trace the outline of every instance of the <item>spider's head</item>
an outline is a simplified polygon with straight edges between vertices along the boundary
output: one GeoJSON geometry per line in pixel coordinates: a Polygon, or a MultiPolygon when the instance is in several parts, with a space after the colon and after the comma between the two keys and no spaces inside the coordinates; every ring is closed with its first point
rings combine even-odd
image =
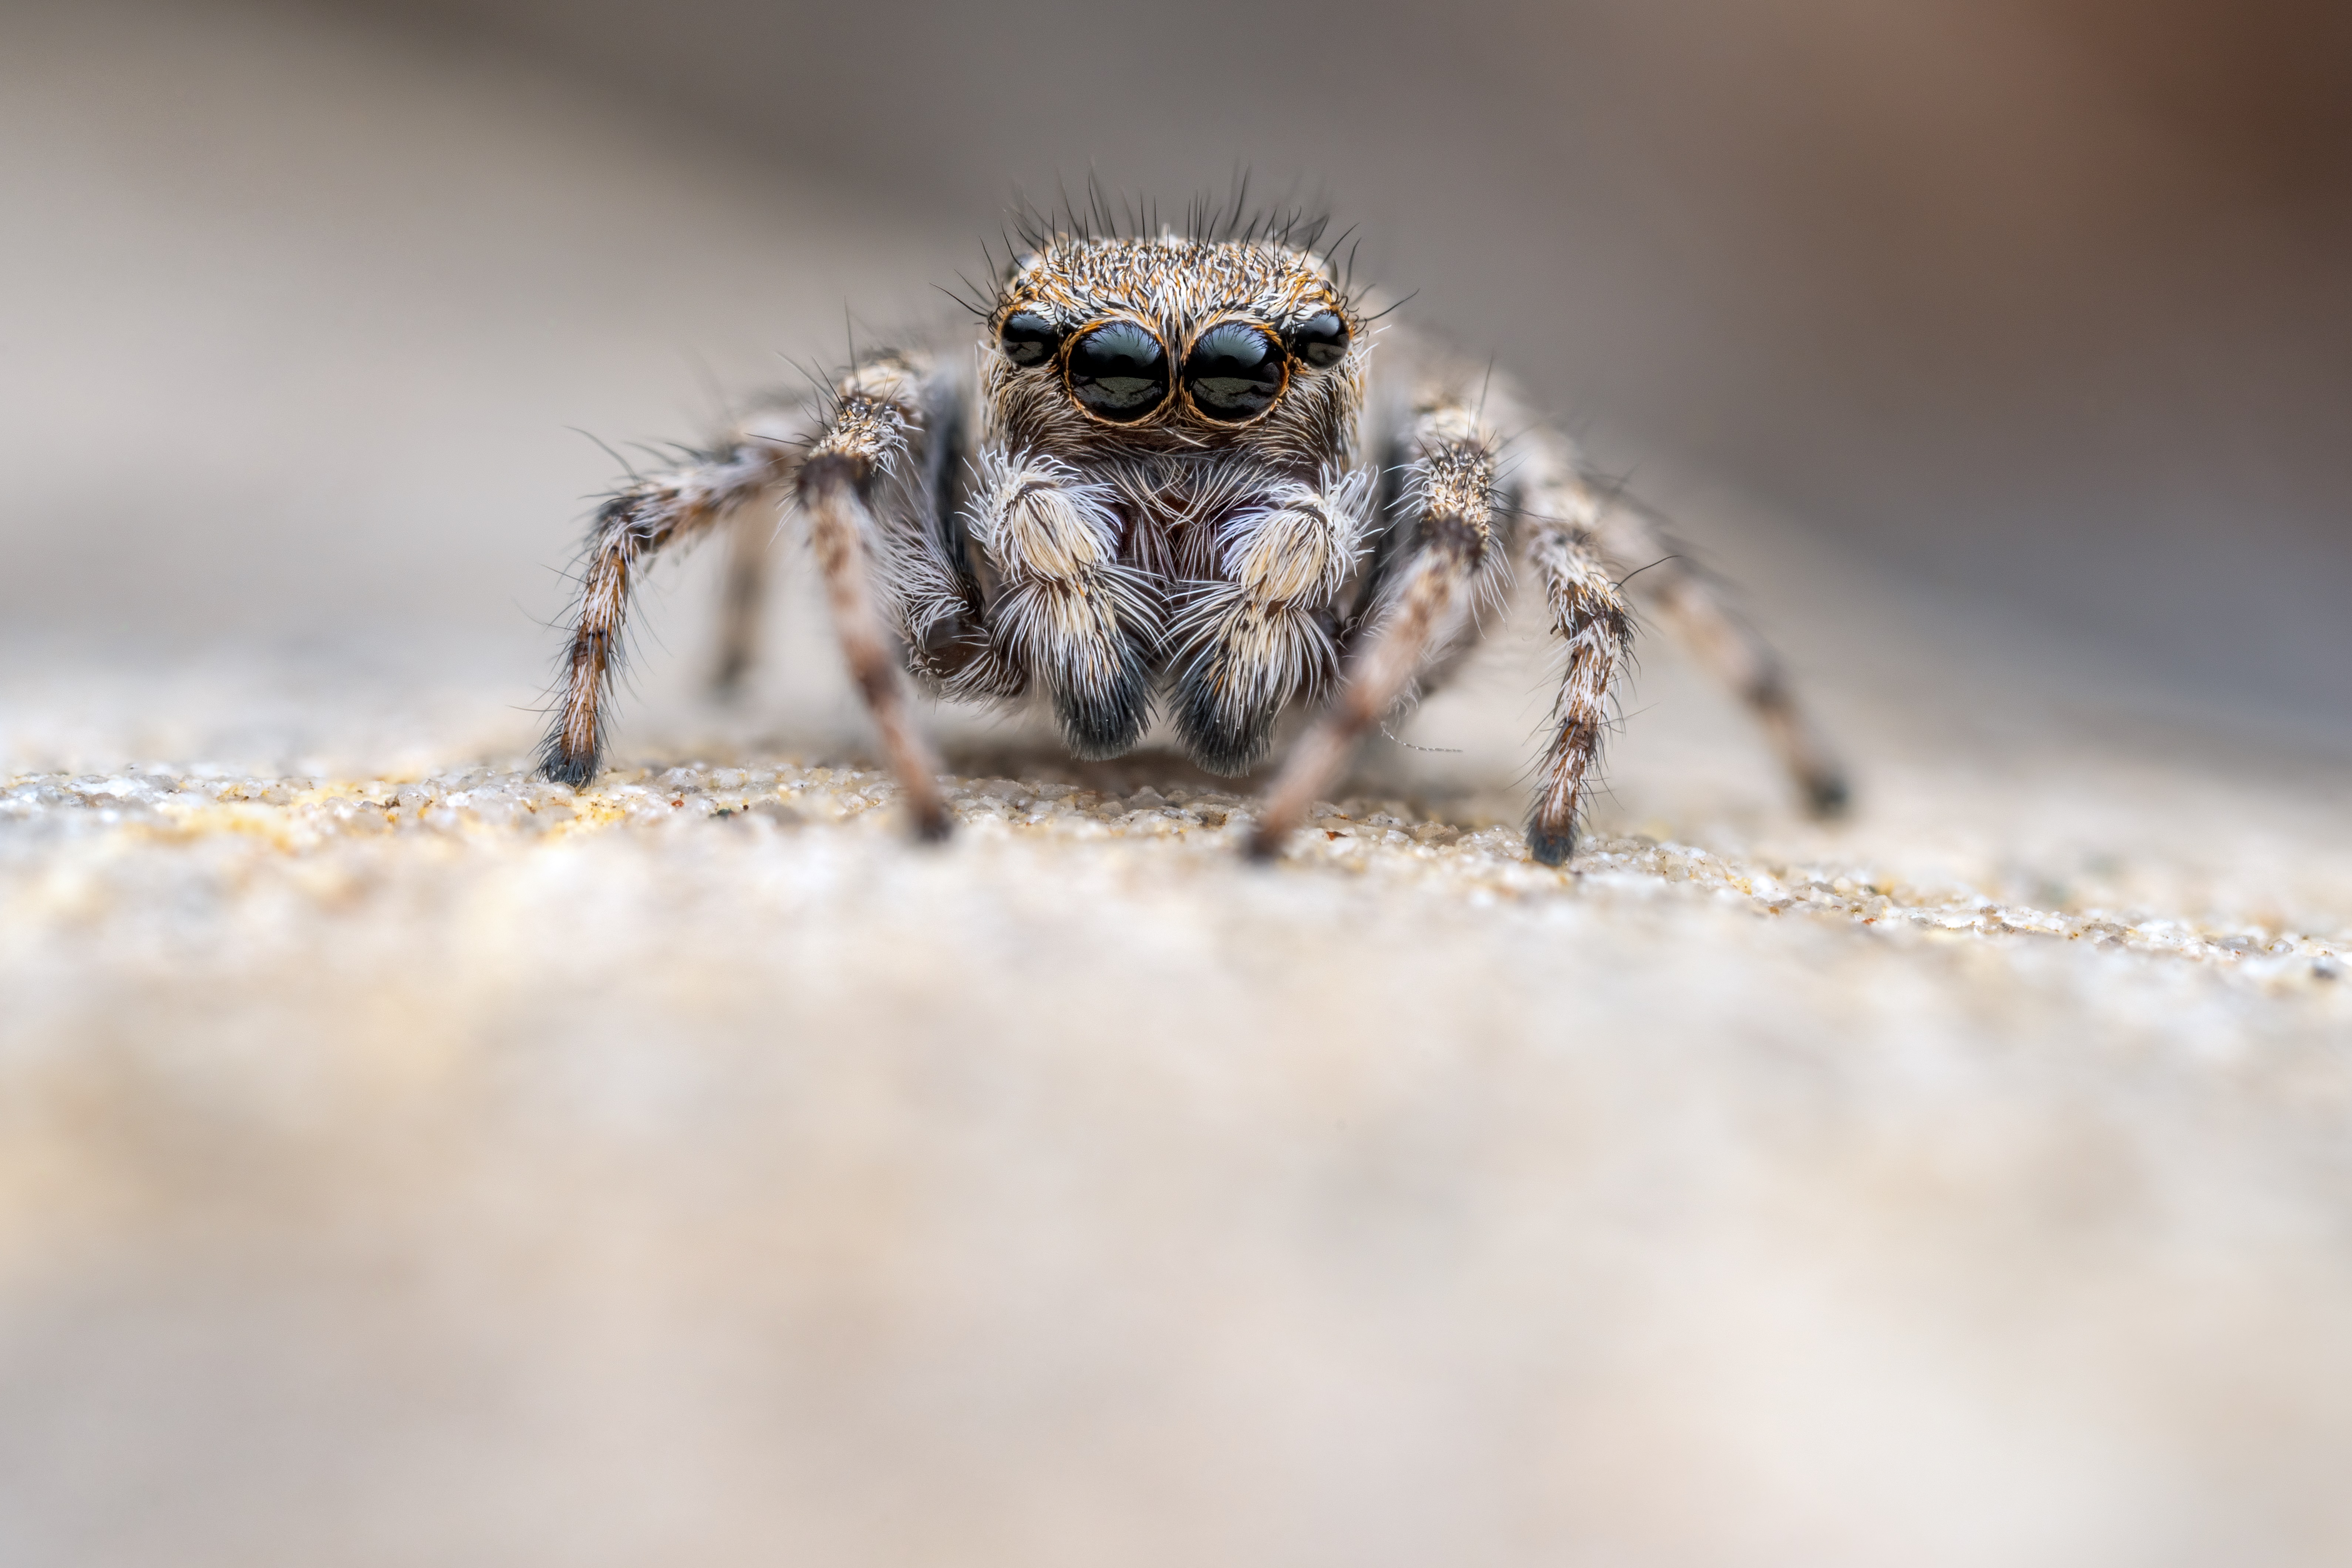
{"type": "Polygon", "coordinates": [[[1360,403],[1366,324],[1342,295],[1326,261],[1306,251],[1263,240],[1195,240],[1169,236],[1154,239],[1057,239],[1022,259],[1004,286],[988,324],[984,374],[992,408],[1019,443],[1080,459],[1087,454],[1254,447],[1321,453],[1340,440],[1360,403]]]}

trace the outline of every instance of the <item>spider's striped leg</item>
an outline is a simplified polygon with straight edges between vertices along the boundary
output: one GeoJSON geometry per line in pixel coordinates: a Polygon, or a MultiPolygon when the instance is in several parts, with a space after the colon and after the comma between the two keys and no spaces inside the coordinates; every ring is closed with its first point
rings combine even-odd
{"type": "Polygon", "coordinates": [[[1539,766],[1538,788],[1526,829],[1532,858],[1549,866],[1566,865],[1575,847],[1582,792],[1604,734],[1607,699],[1632,640],[1632,617],[1620,585],[1611,577],[1592,531],[1597,512],[1590,496],[1559,452],[1538,442],[1528,466],[1522,504],[1523,549],[1542,589],[1549,626],[1566,647],[1567,660],[1551,720],[1551,738],[1539,766]]]}
{"type": "Polygon", "coordinates": [[[1350,665],[1335,700],[1300,739],[1267,795],[1247,849],[1252,858],[1270,858],[1347,764],[1359,742],[1404,696],[1427,656],[1445,644],[1461,624],[1493,542],[1496,438],[1472,407],[1449,398],[1417,412],[1412,429],[1415,455],[1409,467],[1405,493],[1417,503],[1412,552],[1394,571],[1368,637],[1350,665]]]}
{"type": "Polygon", "coordinates": [[[635,479],[604,504],[595,514],[585,550],[577,620],[565,660],[561,707],[539,752],[539,768],[547,778],[581,787],[594,778],[602,761],[612,679],[621,656],[625,622],[636,575],[663,549],[697,539],[738,510],[759,512],[740,526],[765,533],[766,509],[749,505],[783,485],[796,453],[787,444],[789,428],[755,425],[676,469],[635,479]]]}
{"type": "Polygon", "coordinates": [[[1850,804],[1848,775],[1829,743],[1794,696],[1780,658],[1761,637],[1733,614],[1708,578],[1674,551],[1661,532],[1654,513],[1618,495],[1601,507],[1596,533],[1610,560],[1701,662],[1749,709],[1811,810],[1817,816],[1837,816],[1850,804]]]}
{"type": "Polygon", "coordinates": [[[1288,484],[1270,493],[1265,507],[1234,519],[1220,550],[1220,579],[1186,584],[1191,591],[1171,628],[1175,682],[1173,721],[1191,755],[1203,767],[1223,773],[1244,773],[1264,756],[1276,716],[1294,698],[1321,699],[1336,678],[1337,656],[1328,613],[1354,561],[1370,473],[1327,473],[1321,485],[1288,484]]]}
{"type": "Polygon", "coordinates": [[[895,640],[874,589],[875,552],[889,543],[873,506],[878,483],[887,476],[920,416],[920,380],[911,367],[886,361],[856,371],[838,389],[833,416],[800,466],[797,496],[809,519],[811,546],[823,572],[835,627],[848,669],[874,721],[893,773],[904,792],[916,831],[926,839],[946,837],[950,823],[938,784],[939,763],[908,714],[895,640]]]}
{"type": "Polygon", "coordinates": [[[1037,456],[990,454],[981,459],[982,485],[969,516],[970,537],[996,584],[986,608],[991,637],[1013,668],[1037,678],[1050,694],[1066,742],[1076,755],[1088,759],[1121,755],[1139,741],[1150,718],[1151,652],[1158,637],[1158,610],[1146,574],[1118,562],[1122,529],[1111,487],[1088,480],[1057,459],[1037,456]]]}

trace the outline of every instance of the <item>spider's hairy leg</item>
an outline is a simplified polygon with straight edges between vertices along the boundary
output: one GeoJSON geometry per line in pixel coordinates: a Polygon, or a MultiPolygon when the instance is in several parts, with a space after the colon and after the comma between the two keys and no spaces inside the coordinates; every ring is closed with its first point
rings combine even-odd
{"type": "Polygon", "coordinates": [[[1530,854],[1544,865],[1563,866],[1574,853],[1582,791],[1601,748],[1610,691],[1632,642],[1632,617],[1622,589],[1611,576],[1593,531],[1598,508],[1568,463],[1548,444],[1538,443],[1528,467],[1523,495],[1523,551],[1543,591],[1549,624],[1566,649],[1567,659],[1551,719],[1551,737],[1538,768],[1538,788],[1526,828],[1530,854]]]}
{"type": "Polygon", "coordinates": [[[696,539],[738,511],[765,511],[748,504],[782,486],[793,458],[788,423],[757,422],[680,468],[635,479],[599,508],[591,525],[581,576],[577,619],[563,667],[562,703],[539,753],[539,770],[551,780],[583,787],[593,779],[602,762],[612,680],[620,658],[625,618],[637,574],[662,549],[696,539]]]}
{"type": "Polygon", "coordinates": [[[756,657],[761,610],[764,599],[774,520],[763,511],[740,508],[728,524],[728,549],[722,581],[719,643],[710,681],[713,693],[724,699],[736,696],[756,657]]]}
{"type": "Polygon", "coordinates": [[[1450,397],[1418,410],[1412,427],[1415,456],[1408,469],[1406,493],[1417,502],[1411,557],[1402,563],[1378,608],[1373,625],[1335,700],[1301,738],[1269,791],[1246,851],[1255,858],[1272,858],[1319,795],[1344,769],[1360,741],[1386,717],[1411,685],[1427,655],[1445,643],[1462,621],[1473,584],[1487,563],[1494,534],[1494,491],[1497,441],[1477,411],[1450,397]]]}
{"type": "Polygon", "coordinates": [[[1150,711],[1150,655],[1158,635],[1156,610],[1143,575],[1118,562],[1122,529],[1114,492],[1055,458],[1033,455],[987,455],[980,461],[982,485],[970,519],[970,537],[1001,585],[988,609],[994,633],[1015,664],[1039,679],[1050,693],[1066,742],[1076,755],[1090,759],[1121,755],[1140,739],[1150,711]]]}
{"type": "Polygon", "coordinates": [[[823,572],[832,616],[846,665],[878,731],[919,835],[934,840],[947,837],[950,823],[938,783],[939,763],[908,717],[894,641],[875,596],[873,552],[884,534],[874,510],[875,488],[907,445],[908,431],[920,416],[920,383],[913,368],[894,361],[866,365],[841,383],[831,418],[802,463],[797,475],[797,497],[809,520],[811,546],[823,572]]]}
{"type": "Polygon", "coordinates": [[[1291,483],[1271,493],[1263,507],[1234,518],[1220,551],[1221,579],[1188,584],[1191,594],[1171,631],[1176,669],[1173,722],[1189,752],[1201,766],[1223,773],[1244,773],[1264,756],[1278,713],[1295,698],[1319,699],[1336,676],[1337,653],[1327,615],[1355,559],[1370,473],[1328,472],[1318,485],[1291,483]]]}
{"type": "Polygon", "coordinates": [[[1601,508],[1596,534],[1612,562],[1706,668],[1749,709],[1813,815],[1828,818],[1842,814],[1852,798],[1848,777],[1835,752],[1795,697],[1780,658],[1759,635],[1733,615],[1713,583],[1675,552],[1662,534],[1654,513],[1625,498],[1612,495],[1601,508]]]}

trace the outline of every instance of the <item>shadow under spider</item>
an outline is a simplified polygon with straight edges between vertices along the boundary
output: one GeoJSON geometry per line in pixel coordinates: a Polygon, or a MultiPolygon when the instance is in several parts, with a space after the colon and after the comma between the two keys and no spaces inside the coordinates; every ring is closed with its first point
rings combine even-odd
{"type": "Polygon", "coordinates": [[[1216,794],[1247,798],[1255,795],[1264,783],[1261,774],[1222,775],[1204,770],[1173,749],[1148,745],[1118,758],[1086,762],[1073,757],[1056,742],[1041,740],[1036,742],[985,741],[941,745],[942,764],[959,776],[1065,784],[1108,795],[1128,795],[1148,785],[1162,792],[1180,787],[1192,795],[1216,794]]]}

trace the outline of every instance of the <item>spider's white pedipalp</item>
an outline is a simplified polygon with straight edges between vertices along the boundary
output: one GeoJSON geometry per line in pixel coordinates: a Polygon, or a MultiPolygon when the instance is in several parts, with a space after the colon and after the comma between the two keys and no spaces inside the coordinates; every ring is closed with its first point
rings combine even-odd
{"type": "Polygon", "coordinates": [[[1338,652],[1334,607],[1360,556],[1371,474],[1333,468],[1316,482],[1280,485],[1226,521],[1212,576],[1185,582],[1182,605],[1169,629],[1175,724],[1189,751],[1212,772],[1244,773],[1264,756],[1276,718],[1293,700],[1318,701],[1328,694],[1337,675],[1338,652]]]}
{"type": "Polygon", "coordinates": [[[977,464],[981,487],[968,513],[970,537],[998,584],[987,617],[1011,663],[1032,673],[1050,694],[1066,739],[1081,757],[1114,756],[1133,748],[1150,717],[1153,658],[1160,635],[1160,598],[1149,574],[1120,561],[1123,531],[1113,489],[1052,457],[984,453],[977,464]]]}

